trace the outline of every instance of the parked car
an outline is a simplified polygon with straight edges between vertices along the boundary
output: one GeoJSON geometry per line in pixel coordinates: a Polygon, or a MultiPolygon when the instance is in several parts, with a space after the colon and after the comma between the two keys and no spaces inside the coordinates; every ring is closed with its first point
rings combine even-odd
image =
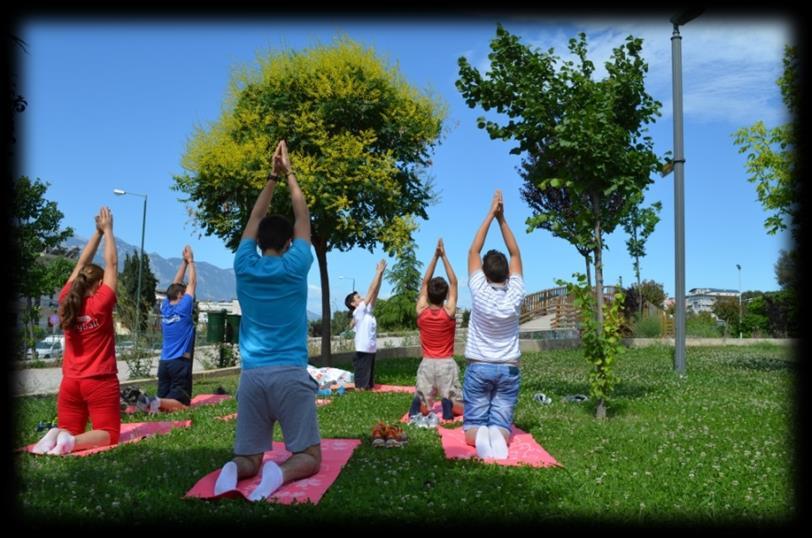
{"type": "MultiPolygon", "coordinates": [[[[49,335],[35,345],[36,352],[39,359],[46,359],[61,358],[64,352],[64,335],[49,335]]],[[[31,349],[27,349],[26,356],[28,359],[32,359],[33,355],[31,349]]]]}

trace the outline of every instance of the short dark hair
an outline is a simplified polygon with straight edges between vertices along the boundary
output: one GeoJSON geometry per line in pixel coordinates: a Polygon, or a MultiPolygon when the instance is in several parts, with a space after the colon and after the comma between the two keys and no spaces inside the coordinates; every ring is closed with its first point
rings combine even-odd
{"type": "Polygon", "coordinates": [[[488,281],[495,283],[502,283],[506,281],[509,274],[509,268],[507,258],[502,252],[492,249],[487,252],[483,258],[483,271],[488,281]]]}
{"type": "Polygon", "coordinates": [[[353,312],[355,308],[352,304],[354,297],[359,292],[355,291],[354,291],[352,292],[346,296],[345,301],[345,305],[350,310],[348,311],[353,312]]]}
{"type": "Polygon", "coordinates": [[[448,284],[443,277],[438,276],[431,279],[428,284],[427,289],[429,303],[436,305],[442,305],[448,294],[449,287],[448,284]]]}
{"type": "Polygon", "coordinates": [[[166,294],[168,299],[171,301],[177,300],[179,298],[184,294],[186,289],[186,285],[182,283],[172,283],[167,289],[166,294]]]}
{"type": "Polygon", "coordinates": [[[280,251],[293,236],[293,226],[287,219],[279,215],[270,215],[263,218],[259,224],[257,234],[257,242],[261,251],[264,252],[269,249],[280,251]]]}

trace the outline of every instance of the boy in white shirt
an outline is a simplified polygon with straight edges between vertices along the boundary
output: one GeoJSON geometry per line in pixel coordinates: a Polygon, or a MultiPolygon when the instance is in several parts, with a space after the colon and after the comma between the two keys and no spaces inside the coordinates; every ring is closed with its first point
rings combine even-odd
{"type": "Polygon", "coordinates": [[[514,410],[518,396],[520,382],[519,369],[519,317],[524,294],[521,257],[515,238],[504,217],[502,192],[497,190],[487,217],[477,232],[468,254],[469,287],[472,295],[472,306],[465,351],[467,362],[463,385],[465,438],[469,445],[475,446],[481,458],[507,459],[514,410]],[[491,249],[480,259],[480,253],[493,218],[497,220],[510,257],[509,262],[503,253],[491,249]]]}
{"type": "Polygon", "coordinates": [[[366,297],[361,297],[355,290],[345,298],[345,304],[349,309],[353,319],[353,325],[355,332],[355,343],[356,355],[353,359],[354,375],[356,390],[365,390],[374,388],[374,366],[377,347],[377,324],[375,316],[372,312],[379,292],[383,273],[386,267],[386,260],[381,260],[376,267],[376,273],[370,285],[366,297]]]}

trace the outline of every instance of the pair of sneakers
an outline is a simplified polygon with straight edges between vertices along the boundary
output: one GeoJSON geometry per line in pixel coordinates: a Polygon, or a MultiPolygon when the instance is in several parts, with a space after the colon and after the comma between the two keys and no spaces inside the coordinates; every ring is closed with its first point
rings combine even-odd
{"type": "Polygon", "coordinates": [[[399,426],[386,424],[381,421],[374,426],[372,430],[372,446],[378,448],[382,447],[391,448],[398,448],[403,446],[408,442],[408,438],[405,432],[399,426]]]}
{"type": "Polygon", "coordinates": [[[409,420],[409,424],[422,428],[435,428],[440,424],[440,420],[438,416],[431,410],[426,416],[422,415],[421,413],[417,413],[411,416],[409,420]]]}
{"type": "Polygon", "coordinates": [[[156,396],[149,396],[144,393],[140,393],[136,401],[136,408],[141,411],[146,413],[153,414],[157,414],[159,410],[160,406],[160,399],[156,396]]]}

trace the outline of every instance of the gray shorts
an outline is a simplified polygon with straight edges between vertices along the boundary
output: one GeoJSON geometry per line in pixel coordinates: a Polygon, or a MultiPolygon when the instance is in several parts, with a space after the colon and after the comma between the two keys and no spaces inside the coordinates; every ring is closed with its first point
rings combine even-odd
{"type": "Polygon", "coordinates": [[[454,401],[463,401],[462,388],[459,379],[459,367],[453,358],[442,359],[424,358],[419,365],[417,373],[416,394],[424,405],[431,406],[433,401],[438,398],[445,398],[454,401]]]}
{"type": "Polygon", "coordinates": [[[243,456],[260,454],[271,449],[275,422],[279,422],[287,451],[294,453],[301,452],[311,446],[320,444],[320,439],[315,400],[318,385],[305,368],[288,366],[266,366],[242,371],[237,392],[237,406],[238,412],[234,453],[243,456]]]}

